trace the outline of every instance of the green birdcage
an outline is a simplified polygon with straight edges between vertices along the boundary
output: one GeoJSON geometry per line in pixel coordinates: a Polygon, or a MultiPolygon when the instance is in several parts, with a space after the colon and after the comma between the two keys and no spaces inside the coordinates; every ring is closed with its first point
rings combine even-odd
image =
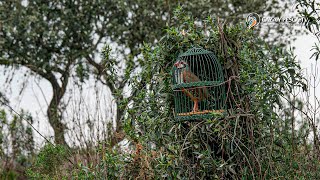
{"type": "Polygon", "coordinates": [[[194,47],[179,55],[173,66],[172,74],[175,109],[175,119],[179,121],[190,120],[208,119],[213,117],[218,113],[224,113],[226,106],[226,96],[223,72],[220,63],[213,52],[200,48],[194,47]]]}

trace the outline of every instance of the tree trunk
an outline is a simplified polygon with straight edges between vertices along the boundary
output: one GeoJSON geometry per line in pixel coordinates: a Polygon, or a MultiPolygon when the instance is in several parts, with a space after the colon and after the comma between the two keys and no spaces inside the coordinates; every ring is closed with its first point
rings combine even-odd
{"type": "Polygon", "coordinates": [[[51,84],[53,89],[53,95],[47,110],[47,114],[49,122],[54,131],[54,136],[56,145],[57,144],[66,145],[67,147],[67,144],[64,137],[64,133],[66,128],[65,124],[64,124],[61,122],[62,118],[60,113],[59,112],[59,105],[65,92],[67,84],[67,81],[63,81],[61,88],[58,84],[54,83],[51,84]]]}
{"type": "Polygon", "coordinates": [[[116,130],[115,128],[114,132],[111,137],[111,145],[110,143],[111,147],[112,147],[116,145],[123,140],[125,136],[123,130],[123,125],[121,121],[124,113],[124,109],[119,108],[119,99],[117,102],[116,120],[116,130]]]}
{"type": "Polygon", "coordinates": [[[67,145],[64,136],[65,126],[61,121],[61,119],[58,114],[58,110],[57,107],[58,103],[56,103],[52,100],[48,108],[47,113],[49,121],[50,124],[54,131],[54,135],[55,141],[56,144],[67,145]]]}
{"type": "MultiPolygon", "coordinates": [[[[116,114],[117,112],[116,117],[116,132],[118,132],[122,130],[122,123],[121,121],[124,113],[124,109],[119,108],[119,104],[117,101],[117,109],[116,114]]],[[[123,99],[122,97],[121,99],[123,99]]]]}

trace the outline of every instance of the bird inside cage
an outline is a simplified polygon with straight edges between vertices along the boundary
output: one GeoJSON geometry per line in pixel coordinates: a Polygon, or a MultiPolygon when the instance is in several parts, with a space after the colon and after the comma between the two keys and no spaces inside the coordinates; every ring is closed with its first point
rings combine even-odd
{"type": "MultiPolygon", "coordinates": [[[[182,60],[178,60],[174,65],[177,69],[177,73],[175,75],[176,82],[177,84],[186,83],[198,82],[201,81],[191,70],[189,65],[186,61],[182,60]]],[[[198,112],[199,110],[199,101],[201,101],[207,99],[209,95],[207,87],[197,87],[195,88],[182,88],[183,93],[187,95],[193,102],[194,103],[192,112],[198,112]]]]}

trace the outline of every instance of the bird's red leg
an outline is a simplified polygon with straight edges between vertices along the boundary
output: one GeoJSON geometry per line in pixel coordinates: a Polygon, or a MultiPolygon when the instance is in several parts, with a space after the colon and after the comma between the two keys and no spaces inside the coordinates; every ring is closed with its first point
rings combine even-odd
{"type": "Polygon", "coordinates": [[[199,111],[198,106],[198,100],[194,100],[194,103],[193,112],[198,112],[199,111]]]}

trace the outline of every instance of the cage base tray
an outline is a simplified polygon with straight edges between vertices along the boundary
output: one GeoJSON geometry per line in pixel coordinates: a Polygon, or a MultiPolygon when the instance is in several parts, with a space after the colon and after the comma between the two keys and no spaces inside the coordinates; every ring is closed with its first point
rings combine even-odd
{"type": "Polygon", "coordinates": [[[176,115],[181,116],[185,116],[198,115],[212,113],[222,113],[225,111],[223,110],[205,110],[201,111],[191,112],[183,113],[179,113],[176,115]]]}

